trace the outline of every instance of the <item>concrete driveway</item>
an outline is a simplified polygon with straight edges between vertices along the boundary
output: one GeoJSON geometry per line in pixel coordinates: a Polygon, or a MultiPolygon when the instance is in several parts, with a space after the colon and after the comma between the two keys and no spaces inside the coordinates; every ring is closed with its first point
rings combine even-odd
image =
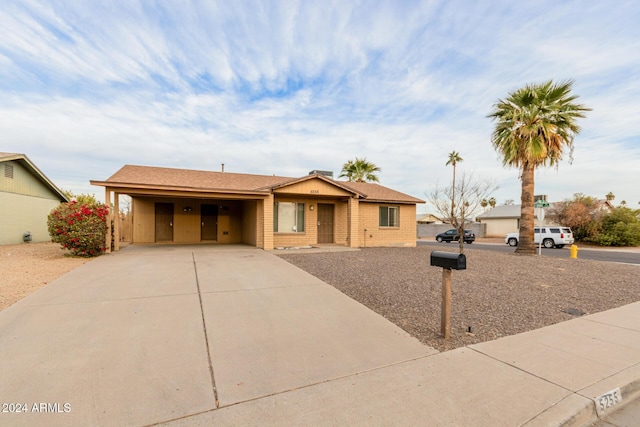
{"type": "Polygon", "coordinates": [[[247,246],[151,246],[130,246],[119,252],[98,258],[69,273],[0,313],[0,401],[5,411],[0,412],[0,425],[145,425],[180,420],[188,416],[386,367],[437,353],[385,319],[316,278],[269,253],[247,246]]]}

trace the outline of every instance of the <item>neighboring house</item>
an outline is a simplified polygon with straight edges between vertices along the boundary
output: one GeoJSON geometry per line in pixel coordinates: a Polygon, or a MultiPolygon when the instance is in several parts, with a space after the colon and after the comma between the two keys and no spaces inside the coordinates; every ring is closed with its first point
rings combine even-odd
{"type": "MultiPolygon", "coordinates": [[[[508,233],[519,231],[520,223],[521,205],[502,205],[495,207],[480,215],[476,218],[478,222],[486,225],[486,237],[503,237],[508,233]]],[[[555,225],[547,219],[543,222],[547,225],[555,225]]],[[[536,213],[534,214],[536,223],[534,224],[538,225],[536,213]]]]}
{"type": "MultiPolygon", "coordinates": [[[[244,243],[268,250],[280,247],[308,246],[322,244],[336,244],[351,247],[380,246],[416,246],[416,204],[424,201],[374,183],[336,181],[322,173],[315,173],[298,178],[126,165],[105,181],[91,181],[92,185],[105,187],[105,200],[110,201],[112,193],[115,211],[119,209],[119,194],[131,196],[132,243],[170,242],[175,243],[244,243]]],[[[119,241],[119,225],[115,221],[114,239],[117,251],[119,241]]]]}
{"type": "MultiPolygon", "coordinates": [[[[521,205],[504,205],[502,206],[497,206],[490,210],[478,216],[476,220],[486,225],[486,237],[503,237],[508,233],[519,231],[520,221],[521,205]]],[[[613,209],[613,205],[608,200],[597,200],[595,206],[597,213],[604,213],[609,212],[613,209]]],[[[544,225],[561,225],[556,223],[547,216],[543,219],[544,225]]],[[[535,225],[538,225],[537,214],[534,212],[535,221],[535,225]]],[[[555,204],[551,202],[551,209],[555,204]]],[[[545,213],[549,211],[549,209],[545,209],[545,213]]]]}
{"type": "Polygon", "coordinates": [[[51,241],[47,226],[47,215],[62,202],[69,202],[62,191],[51,182],[31,161],[26,155],[22,154],[0,152],[0,245],[23,243],[25,233],[29,233],[33,242],[51,241]]]}
{"type": "Polygon", "coordinates": [[[421,214],[417,219],[417,223],[420,224],[442,224],[443,222],[441,219],[432,214],[421,214]]]}

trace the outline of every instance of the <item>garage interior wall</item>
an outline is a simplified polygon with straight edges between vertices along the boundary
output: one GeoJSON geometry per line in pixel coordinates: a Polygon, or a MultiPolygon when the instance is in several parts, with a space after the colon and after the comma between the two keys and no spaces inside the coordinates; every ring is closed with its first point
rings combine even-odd
{"type": "MultiPolygon", "coordinates": [[[[206,204],[218,205],[218,214],[217,243],[244,243],[243,233],[248,231],[247,241],[255,240],[255,235],[249,223],[250,219],[245,218],[245,208],[256,203],[250,201],[206,199],[166,198],[143,197],[136,196],[132,198],[133,232],[133,243],[155,243],[155,203],[173,203],[174,207],[173,220],[173,243],[201,243],[201,205],[206,204]]],[[[255,210],[247,212],[248,217],[255,216],[255,210]]]]}

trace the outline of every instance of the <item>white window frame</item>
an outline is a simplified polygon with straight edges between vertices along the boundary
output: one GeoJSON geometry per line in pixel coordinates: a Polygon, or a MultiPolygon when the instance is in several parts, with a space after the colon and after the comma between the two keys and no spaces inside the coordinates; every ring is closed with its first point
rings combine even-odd
{"type": "Polygon", "coordinates": [[[379,228],[399,228],[399,206],[379,206],[379,228]],[[386,210],[386,220],[383,224],[383,219],[385,219],[382,212],[386,210]],[[391,212],[396,212],[392,216],[391,212]]]}
{"type": "Polygon", "coordinates": [[[274,221],[274,233],[305,233],[306,228],[305,225],[305,203],[291,202],[275,202],[273,215],[274,221]],[[279,212],[280,207],[289,207],[293,207],[293,224],[290,225],[290,229],[283,229],[289,225],[282,225],[280,219],[284,216],[279,212]]]}

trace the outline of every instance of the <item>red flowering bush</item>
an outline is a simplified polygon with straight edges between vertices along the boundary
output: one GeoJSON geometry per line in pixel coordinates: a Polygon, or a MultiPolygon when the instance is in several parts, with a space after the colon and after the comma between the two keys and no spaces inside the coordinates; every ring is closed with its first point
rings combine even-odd
{"type": "Polygon", "coordinates": [[[97,203],[92,204],[80,203],[74,200],[68,203],[64,203],[52,210],[48,217],[48,230],[53,242],[59,243],[65,248],[70,250],[73,255],[88,257],[98,256],[105,251],[105,241],[107,226],[107,221],[109,210],[108,206],[97,203]]]}

